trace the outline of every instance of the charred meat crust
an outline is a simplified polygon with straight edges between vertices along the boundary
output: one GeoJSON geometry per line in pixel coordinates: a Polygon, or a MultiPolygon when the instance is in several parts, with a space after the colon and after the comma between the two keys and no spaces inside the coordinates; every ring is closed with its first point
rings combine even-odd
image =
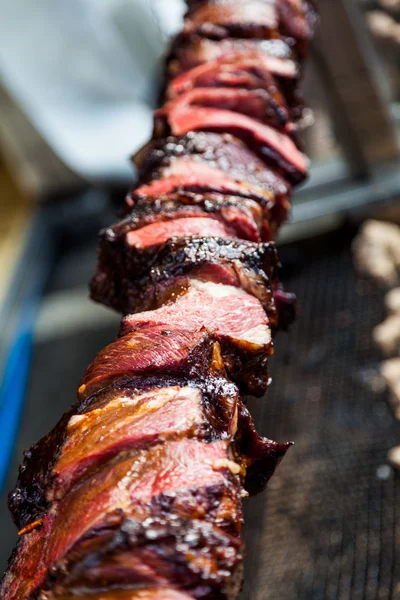
{"type": "MultiPolygon", "coordinates": [[[[87,595],[81,594],[79,596],[80,600],[191,600],[192,597],[184,593],[178,591],[168,586],[149,587],[151,586],[137,587],[130,589],[114,589],[110,591],[106,591],[102,590],[91,593],[87,595]]],[[[42,596],[44,600],[76,600],[76,596],[70,595],[68,591],[56,596],[50,591],[46,591],[42,596]]]]}
{"type": "Polygon", "coordinates": [[[183,155],[182,157],[177,157],[170,161],[168,165],[164,165],[154,174],[154,178],[148,183],[141,184],[135,190],[135,195],[152,198],[179,193],[207,193],[241,197],[248,200],[256,201],[262,205],[269,202],[272,196],[270,186],[262,186],[244,181],[217,167],[209,164],[198,156],[183,155]]]}
{"type": "Polygon", "coordinates": [[[256,187],[271,191],[271,193],[281,198],[289,196],[291,187],[284,178],[272,170],[266,169],[265,164],[256,153],[252,152],[244,142],[228,133],[196,132],[190,132],[182,136],[168,136],[164,138],[154,140],[134,157],[134,161],[139,171],[139,186],[150,181],[159,174],[161,169],[170,165],[173,160],[186,156],[199,160],[226,173],[236,180],[244,180],[256,187]]]}
{"type": "MultiPolygon", "coordinates": [[[[15,586],[23,586],[25,597],[34,600],[39,597],[48,598],[47,589],[52,597],[63,597],[69,593],[90,594],[107,587],[152,586],[168,585],[193,593],[199,598],[234,598],[240,584],[239,570],[241,550],[240,533],[242,521],[239,480],[222,465],[214,464],[213,469],[223,468],[225,474],[215,478],[215,484],[199,486],[190,486],[178,493],[159,493],[155,491],[151,500],[140,506],[135,503],[125,510],[107,502],[104,507],[108,509],[98,524],[86,526],[82,521],[86,516],[85,504],[80,508],[76,504],[79,496],[89,494],[92,502],[98,491],[100,504],[96,511],[103,514],[104,484],[115,485],[112,481],[107,483],[108,476],[128,460],[123,456],[115,463],[108,463],[104,475],[99,471],[99,483],[91,479],[69,497],[44,518],[43,528],[22,537],[11,559],[3,586],[10,588],[10,597],[15,598],[15,586]],[[58,530],[60,526],[72,533],[69,523],[62,523],[64,513],[70,517],[74,505],[82,514],[76,533],[62,549],[57,542],[46,546],[49,534],[64,540],[65,532],[58,530]],[[26,553],[36,548],[30,555],[26,583],[14,579],[14,573],[26,553]]],[[[239,435],[232,445],[233,457],[242,462],[250,492],[261,491],[290,444],[277,444],[259,436],[246,409],[239,405],[239,435]]],[[[170,464],[161,447],[161,454],[156,450],[147,468],[147,460],[136,458],[142,469],[152,471],[159,457],[170,464]]],[[[126,466],[117,477],[125,481],[126,466]]],[[[226,382],[218,383],[225,391],[226,382]]],[[[212,450],[212,443],[204,446],[212,450]]],[[[212,382],[211,386],[214,392],[216,388],[212,382]]]]}
{"type": "Polygon", "coordinates": [[[134,193],[130,194],[126,201],[131,207],[125,218],[100,233],[110,239],[122,239],[129,233],[147,225],[162,221],[167,221],[183,217],[187,218],[200,216],[218,219],[234,230],[238,238],[255,242],[261,241],[260,236],[267,237],[262,241],[269,241],[270,232],[262,231],[262,209],[255,201],[234,196],[228,196],[212,193],[203,194],[184,191],[159,197],[139,196],[134,193]]]}
{"type": "Polygon", "coordinates": [[[104,236],[100,242],[99,268],[91,283],[91,294],[93,299],[108,305],[125,314],[133,313],[139,310],[150,310],[158,307],[169,297],[174,286],[174,281],[196,273],[203,267],[209,265],[226,266],[237,280],[238,284],[249,293],[255,295],[262,303],[273,324],[276,320],[271,285],[277,275],[278,259],[274,243],[256,244],[250,242],[213,238],[172,238],[161,247],[153,247],[142,250],[127,247],[125,242],[117,242],[104,236]]]}
{"type": "Polygon", "coordinates": [[[314,35],[318,20],[318,17],[314,0],[286,0],[278,2],[280,28],[283,34],[291,38],[298,40],[298,53],[304,58],[308,50],[309,44],[314,35]]]}
{"type": "Polygon", "coordinates": [[[243,87],[217,86],[211,86],[195,87],[183,91],[169,101],[184,104],[192,106],[198,106],[229,110],[246,115],[272,126],[280,130],[290,132],[293,128],[289,121],[289,117],[283,97],[279,94],[276,88],[273,90],[273,83],[268,90],[259,87],[255,89],[247,89],[243,87]]]}
{"type": "Polygon", "coordinates": [[[201,1],[189,2],[189,9],[186,15],[183,36],[197,34],[215,40],[222,40],[228,38],[255,39],[280,38],[289,42],[300,59],[304,59],[308,50],[309,43],[313,36],[317,22],[317,15],[314,5],[307,0],[281,0],[274,2],[263,2],[259,0],[245,0],[240,3],[234,0],[214,0],[207,2],[201,1]]]}
{"type": "MultiPolygon", "coordinates": [[[[239,478],[230,472],[227,450],[227,443],[219,441],[211,443],[184,439],[143,450],[133,457],[121,456],[53,506],[44,518],[42,526],[22,537],[9,565],[1,590],[11,599],[23,598],[36,598],[50,575],[53,588],[55,573],[72,577],[76,565],[81,586],[88,582],[106,582],[111,585],[122,578],[125,583],[149,583],[148,578],[155,583],[174,584],[167,579],[175,576],[175,561],[172,556],[180,554],[181,543],[176,544],[167,523],[176,523],[183,532],[194,525],[226,541],[227,554],[233,556],[228,548],[240,547],[241,511],[239,478]],[[129,547],[112,546],[116,551],[110,564],[103,559],[99,566],[94,562],[98,551],[105,560],[104,552],[108,540],[120,539],[126,520],[135,522],[143,537],[144,546],[130,540],[129,547]],[[161,543],[156,544],[162,554],[148,552],[149,548],[161,539],[153,530],[152,524],[161,520],[168,532],[167,538],[171,540],[171,557],[163,552],[161,543]],[[18,575],[19,570],[25,565],[26,569],[18,575]]],[[[192,585],[198,585],[207,578],[211,564],[198,562],[190,557],[189,549],[178,559],[184,572],[198,573],[192,585]]],[[[219,561],[225,554],[218,551],[212,569],[215,575],[219,572],[219,561]]],[[[225,576],[229,579],[230,573],[225,570],[225,576]]],[[[206,546],[199,557],[207,552],[206,546]]],[[[70,578],[69,585],[74,586],[70,578]]]]}
{"type": "Polygon", "coordinates": [[[169,376],[196,377],[204,375],[209,371],[213,363],[217,361],[219,370],[226,372],[245,391],[259,397],[264,394],[269,384],[269,378],[267,369],[268,359],[272,352],[272,343],[269,336],[265,344],[259,345],[225,336],[221,338],[214,332],[206,333],[205,327],[188,330],[174,326],[151,325],[126,334],[103,349],[88,367],[79,387],[79,396],[84,397],[108,385],[120,377],[146,375],[157,373],[169,376]]]}
{"type": "Polygon", "coordinates": [[[291,187],[278,173],[266,168],[264,162],[241,141],[229,134],[219,134],[208,132],[191,132],[184,136],[178,137],[171,136],[161,140],[155,140],[136,155],[135,162],[139,172],[139,187],[156,178],[162,176],[164,169],[176,160],[187,156],[192,159],[201,161],[226,173],[236,181],[246,181],[249,185],[264,191],[263,196],[258,195],[253,198],[259,205],[263,212],[263,219],[262,228],[266,235],[272,235],[287,216],[289,208],[289,198],[291,191],[291,187]]]}
{"type": "Polygon", "coordinates": [[[255,48],[244,52],[231,52],[221,58],[198,65],[174,77],[168,84],[166,94],[166,99],[171,100],[186,91],[199,87],[214,87],[218,88],[227,87],[233,89],[257,90],[261,89],[267,91],[278,103],[286,108],[286,103],[279,89],[277,78],[297,79],[298,75],[298,68],[295,62],[287,58],[273,57],[255,48]]]}
{"type": "Polygon", "coordinates": [[[188,289],[157,310],[143,312],[126,317],[122,323],[121,336],[151,327],[167,326],[172,332],[176,326],[185,324],[188,330],[194,332],[203,327],[219,342],[223,366],[230,378],[255,395],[262,395],[268,386],[267,361],[273,350],[270,323],[259,300],[236,287],[201,281],[194,279],[189,282],[188,289]],[[204,312],[204,306],[208,307],[207,313],[204,312]]]}
{"type": "MultiPolygon", "coordinates": [[[[238,589],[231,590],[235,572],[242,560],[242,546],[237,537],[226,532],[211,523],[197,519],[185,519],[161,510],[159,517],[154,509],[154,515],[142,522],[125,519],[116,528],[90,532],[83,541],[74,548],[60,566],[53,568],[45,586],[55,591],[55,596],[62,595],[67,591],[91,594],[98,588],[105,586],[122,587],[145,585],[165,585],[166,583],[199,599],[235,598],[238,589]],[[123,571],[116,569],[116,565],[124,562],[124,557],[129,556],[129,565],[123,571]],[[88,545],[90,549],[89,557],[87,553],[88,545]]],[[[241,515],[238,501],[236,521],[241,523],[241,515]]]]}
{"type": "Polygon", "coordinates": [[[266,438],[261,437],[257,432],[255,428],[254,422],[246,406],[241,402],[239,406],[238,423],[238,433],[234,443],[238,453],[246,462],[246,473],[244,483],[245,490],[251,495],[259,494],[266,486],[270,478],[292,444],[292,442],[284,443],[277,443],[266,438]]]}
{"type": "MultiPolygon", "coordinates": [[[[239,409],[239,424],[233,447],[238,461],[243,461],[247,474],[244,484],[249,493],[256,493],[262,489],[289,446],[288,444],[277,444],[258,435],[255,430],[253,420],[239,399],[238,391],[235,385],[220,377],[208,377],[204,379],[173,379],[154,377],[148,378],[121,379],[102,390],[83,400],[78,401],[61,419],[54,429],[24,453],[24,460],[20,467],[18,479],[14,489],[9,496],[9,509],[18,528],[22,529],[44,517],[53,502],[48,500],[48,490],[54,483],[53,469],[59,458],[68,439],[68,424],[71,418],[104,408],[117,396],[129,397],[158,389],[162,390],[169,387],[189,387],[200,391],[202,395],[201,400],[207,426],[200,426],[194,433],[195,437],[211,442],[220,439],[230,439],[236,405],[239,409]],[[266,460],[269,468],[264,469],[266,460]]],[[[163,443],[155,439],[153,443],[163,443]]]]}
{"type": "Polygon", "coordinates": [[[158,326],[131,333],[119,338],[101,350],[86,370],[78,389],[78,398],[82,399],[102,389],[122,377],[150,376],[156,374],[171,377],[195,378],[204,377],[209,373],[213,358],[214,340],[205,329],[193,332],[177,327],[168,329],[164,326],[158,326]]]}
{"type": "MultiPolygon", "coordinates": [[[[288,108],[277,81],[271,70],[275,68],[275,72],[289,74],[294,78],[296,73],[296,67],[293,62],[270,58],[265,53],[253,51],[246,54],[240,53],[229,55],[220,60],[212,61],[194,68],[174,78],[167,87],[166,96],[167,100],[172,100],[185,92],[199,88],[226,88],[236,93],[239,99],[244,90],[257,97],[260,91],[264,92],[261,98],[268,101],[267,107],[269,118],[274,118],[278,128],[285,127],[289,120],[288,108]]],[[[244,108],[239,102],[238,108],[241,113],[244,108]]],[[[264,118],[263,114],[258,112],[260,119],[264,118]]],[[[257,109],[252,101],[251,108],[257,109]]],[[[257,118],[257,113],[252,115],[257,118]]]]}
{"type": "Polygon", "coordinates": [[[68,437],[68,424],[72,416],[83,415],[105,407],[116,395],[131,396],[154,390],[177,386],[183,387],[188,386],[200,390],[205,413],[209,422],[209,428],[198,434],[211,441],[224,438],[227,434],[232,404],[237,400],[237,388],[225,379],[210,376],[203,380],[159,377],[135,378],[125,377],[113,382],[107,387],[78,402],[64,414],[54,429],[24,453],[24,458],[19,470],[18,480],[14,489],[9,496],[9,509],[18,528],[22,529],[43,516],[51,504],[46,498],[46,491],[52,483],[52,472],[68,437]]]}
{"type": "MultiPolygon", "coordinates": [[[[167,57],[167,75],[169,79],[200,65],[204,63],[222,59],[226,55],[230,56],[234,53],[262,52],[269,56],[282,60],[286,60],[295,61],[295,57],[290,45],[282,40],[278,39],[259,40],[255,39],[242,39],[228,38],[221,40],[212,40],[194,33],[189,37],[181,33],[172,40],[167,57]]],[[[297,69],[297,77],[300,76],[297,69]]]]}
{"type": "Polygon", "coordinates": [[[240,2],[232,0],[228,2],[207,2],[191,5],[185,17],[183,35],[191,35],[196,34],[216,40],[220,40],[228,37],[233,38],[254,38],[263,39],[273,37],[278,37],[278,29],[277,11],[272,3],[261,0],[245,0],[240,2]]]}
{"type": "Polygon", "coordinates": [[[298,86],[300,71],[290,46],[281,40],[243,40],[230,38],[219,41],[212,40],[196,35],[188,37],[178,36],[171,45],[167,63],[167,81],[200,65],[218,60],[223,60],[224,56],[228,55],[251,52],[263,53],[268,56],[297,65],[292,76],[285,74],[274,74],[278,86],[285,99],[289,109],[291,120],[296,121],[301,120],[304,109],[304,99],[298,86]]]}
{"type": "Polygon", "coordinates": [[[298,184],[304,181],[307,175],[307,160],[290,136],[275,129],[251,117],[231,110],[192,105],[189,92],[159,108],[155,113],[153,138],[163,138],[169,135],[184,135],[190,132],[195,131],[227,132],[240,139],[263,160],[267,168],[271,168],[279,173],[293,184],[298,184]]]}
{"type": "Polygon", "coordinates": [[[18,479],[15,487],[9,495],[9,509],[17,526],[20,530],[44,515],[50,505],[46,498],[46,490],[52,481],[52,470],[60,455],[68,435],[67,425],[73,415],[83,415],[91,411],[102,408],[117,394],[128,395],[140,394],[153,389],[162,389],[174,386],[185,386],[198,387],[203,394],[204,404],[210,423],[210,440],[218,438],[217,431],[222,436],[226,428],[227,411],[232,398],[236,397],[237,393],[235,386],[224,379],[210,377],[204,380],[186,379],[160,377],[134,378],[125,377],[113,382],[106,388],[78,401],[70,410],[65,413],[53,430],[36,443],[24,453],[23,461],[19,469],[18,479]],[[218,397],[218,401],[213,400],[218,397]]]}

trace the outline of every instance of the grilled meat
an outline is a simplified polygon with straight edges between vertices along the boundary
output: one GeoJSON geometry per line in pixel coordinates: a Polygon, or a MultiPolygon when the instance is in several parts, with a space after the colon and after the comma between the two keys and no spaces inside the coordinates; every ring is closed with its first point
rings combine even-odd
{"type": "Polygon", "coordinates": [[[217,88],[227,87],[232,89],[263,90],[269,93],[278,105],[285,109],[285,101],[277,86],[277,77],[297,78],[298,74],[297,66],[293,61],[276,58],[260,51],[255,50],[246,52],[239,52],[228,54],[221,59],[206,62],[183,73],[172,79],[168,86],[166,96],[169,101],[181,94],[196,88],[204,88],[208,87],[217,88]]]}
{"type": "Polygon", "coordinates": [[[15,522],[20,529],[42,517],[55,499],[59,499],[72,487],[84,477],[88,477],[108,461],[115,458],[122,450],[135,450],[159,443],[164,439],[173,439],[185,435],[205,440],[232,439],[236,431],[238,395],[235,386],[222,379],[209,376],[205,380],[160,378],[161,377],[133,378],[123,377],[83,400],[79,400],[63,417],[52,431],[25,453],[17,484],[10,496],[10,508],[15,522]],[[183,424],[174,430],[171,425],[171,417],[176,414],[177,405],[182,409],[178,420],[183,424]],[[107,431],[102,427],[107,423],[107,431]],[[181,408],[186,401],[185,410],[181,408]],[[121,420],[114,418],[118,415],[121,420]]]}
{"type": "Polygon", "coordinates": [[[229,38],[249,39],[254,38],[263,39],[280,38],[294,45],[296,52],[300,58],[304,58],[307,52],[309,43],[313,36],[316,24],[316,12],[312,3],[307,0],[245,0],[241,2],[233,0],[212,0],[207,2],[203,1],[189,2],[189,10],[186,16],[183,36],[189,36],[195,34],[211,39],[218,40],[229,38]]]}
{"type": "Polygon", "coordinates": [[[207,334],[205,330],[190,331],[184,327],[149,326],[138,331],[131,332],[117,339],[101,351],[87,369],[78,390],[78,397],[85,398],[122,377],[134,378],[139,376],[160,375],[170,376],[195,377],[209,372],[213,357],[213,347],[212,339],[207,334]]]}
{"type": "MultiPolygon", "coordinates": [[[[105,592],[103,590],[96,593],[91,593],[87,595],[80,594],[79,597],[82,600],[190,600],[191,597],[184,593],[179,592],[169,587],[160,586],[160,587],[139,587],[129,590],[122,589],[105,592]]],[[[59,595],[55,596],[53,592],[46,592],[41,596],[46,600],[54,600],[57,598],[60,600],[76,600],[76,596],[71,596],[69,590],[64,593],[62,591],[59,595]]]]}
{"type": "Polygon", "coordinates": [[[101,238],[99,268],[91,283],[91,292],[94,299],[108,305],[125,314],[159,307],[175,293],[186,286],[188,278],[194,277],[208,281],[241,287],[261,301],[272,323],[276,322],[275,310],[272,298],[271,282],[275,279],[277,263],[276,251],[273,244],[258,244],[226,238],[209,238],[187,237],[171,238],[161,246],[153,245],[140,249],[129,245],[124,237],[119,239],[109,235],[106,230],[101,238]]]}
{"type": "Polygon", "coordinates": [[[266,165],[277,171],[292,183],[300,183],[306,178],[307,168],[307,160],[288,134],[279,131],[244,114],[238,113],[231,110],[197,106],[192,102],[193,96],[192,92],[187,92],[155,111],[154,137],[162,138],[170,134],[180,136],[198,130],[230,133],[241,139],[262,158],[266,165]]]}
{"type": "Polygon", "coordinates": [[[297,40],[297,52],[304,58],[308,50],[309,43],[314,34],[317,22],[317,14],[313,0],[279,0],[277,4],[280,26],[280,30],[284,36],[297,40]]]}
{"type": "MultiPolygon", "coordinates": [[[[281,175],[270,169],[266,169],[264,161],[248,148],[245,143],[229,134],[221,134],[206,132],[191,132],[181,137],[168,137],[164,139],[155,141],[136,155],[135,163],[139,171],[139,189],[153,181],[170,176],[170,167],[179,159],[200,162],[217,171],[226,173],[231,181],[239,184],[242,191],[240,195],[245,196],[244,187],[247,191],[246,196],[259,204],[262,209],[262,217],[257,216],[258,224],[262,218],[261,233],[262,239],[266,240],[271,239],[280,225],[286,217],[288,212],[291,187],[281,175]]],[[[194,191],[206,193],[213,189],[208,178],[208,182],[198,181],[194,191]]],[[[248,207],[248,203],[241,201],[241,205],[248,207]]],[[[222,183],[220,178],[219,194],[221,192],[222,183]]],[[[212,206],[212,202],[207,202],[208,206],[212,206]]],[[[182,189],[182,179],[179,187],[182,189]]],[[[224,193],[229,193],[226,187],[224,193]]],[[[227,185],[227,179],[223,182],[227,185]]]]}
{"type": "Polygon", "coordinates": [[[252,89],[247,89],[241,86],[233,87],[223,86],[219,87],[207,86],[196,86],[175,96],[171,101],[175,100],[177,103],[177,98],[181,97],[181,102],[192,106],[211,107],[223,110],[229,110],[251,116],[260,121],[277,128],[284,130],[291,130],[289,123],[289,115],[283,98],[273,87],[273,83],[271,82],[270,90],[259,87],[252,89]]]}
{"type": "MultiPolygon", "coordinates": [[[[208,581],[204,570],[199,569],[180,552],[186,533],[198,531],[188,548],[202,556],[208,551],[216,573],[223,570],[224,553],[216,548],[226,547],[226,556],[232,556],[232,547],[237,549],[234,565],[240,561],[241,491],[240,480],[252,493],[262,489],[288,448],[288,444],[277,444],[256,434],[250,415],[240,401],[236,387],[217,377],[204,380],[151,380],[120,381],[77,405],[67,413],[53,431],[27,453],[21,469],[18,485],[11,498],[15,521],[21,528],[33,522],[37,525],[21,537],[2,587],[8,598],[34,597],[47,588],[55,598],[73,594],[75,589],[87,595],[107,585],[175,586],[184,590],[200,588],[208,581]],[[22,565],[24,575],[15,577],[22,565]],[[31,483],[36,481],[35,494],[31,483]]],[[[198,598],[212,597],[212,580],[218,587],[229,583],[211,578],[210,589],[198,598]]]]}
{"type": "Polygon", "coordinates": [[[264,67],[263,71],[269,71],[274,77],[280,92],[285,99],[292,120],[296,122],[302,118],[304,107],[304,99],[299,85],[300,68],[289,45],[279,39],[263,41],[257,40],[240,40],[231,38],[219,41],[212,40],[195,35],[188,38],[176,39],[170,50],[167,66],[167,79],[174,81],[177,76],[184,74],[190,78],[198,67],[210,64],[214,65],[216,61],[223,64],[226,56],[230,66],[232,54],[236,56],[242,52],[246,58],[249,53],[263,56],[264,67]]]}
{"type": "Polygon", "coordinates": [[[228,238],[235,238],[235,230],[217,219],[209,219],[208,215],[203,216],[199,215],[188,217],[178,215],[174,219],[152,223],[137,230],[131,231],[126,235],[126,240],[127,244],[139,250],[145,248],[156,245],[160,245],[173,237],[188,236],[193,236],[202,237],[210,234],[215,237],[228,238]]]}
{"type": "MultiPolygon", "coordinates": [[[[225,573],[225,579],[229,578],[232,569],[240,560],[240,542],[237,535],[241,525],[240,486],[235,479],[239,466],[230,458],[227,441],[207,442],[183,438],[178,441],[168,441],[128,455],[120,454],[115,462],[109,461],[104,467],[50,508],[38,528],[21,537],[3,584],[3,591],[10,599],[32,597],[48,586],[57,589],[65,583],[72,594],[76,584],[83,591],[92,587],[101,589],[104,584],[126,586],[130,584],[155,585],[165,584],[192,589],[204,585],[210,570],[206,561],[203,568],[186,555],[191,550],[199,558],[207,552],[212,571],[225,573]],[[181,551],[185,538],[192,541],[185,552],[181,551]],[[219,512],[224,505],[226,509],[221,519],[219,512]],[[226,556],[220,550],[227,547],[226,556]],[[232,562],[224,563],[229,556],[232,562]]],[[[214,582],[219,586],[225,584],[222,580],[214,582]]]]}
{"type": "Polygon", "coordinates": [[[215,219],[222,222],[234,232],[234,236],[245,240],[257,242],[270,240],[271,233],[263,227],[262,208],[253,200],[237,196],[224,195],[220,193],[197,193],[182,190],[178,193],[172,193],[155,197],[133,194],[127,196],[127,203],[130,208],[126,217],[107,231],[108,235],[118,237],[155,223],[170,221],[174,219],[197,217],[215,219]]]}
{"type": "MultiPolygon", "coordinates": [[[[122,453],[135,454],[144,448],[150,448],[171,439],[193,438],[209,442],[223,440],[230,442],[236,460],[245,468],[246,474],[258,472],[258,482],[256,489],[261,490],[288,448],[288,444],[278,444],[257,435],[250,415],[241,402],[236,386],[222,378],[210,375],[205,379],[186,379],[159,377],[121,378],[85,399],[77,402],[63,417],[51,432],[25,452],[16,487],[10,494],[9,505],[16,525],[21,530],[42,519],[51,507],[84,481],[89,479],[109,462],[114,460],[122,453]],[[270,463],[268,469],[263,468],[266,462],[270,463]]],[[[247,478],[243,482],[247,488],[247,478]]]]}
{"type": "Polygon", "coordinates": [[[303,108],[298,88],[300,69],[315,23],[315,8],[305,0],[190,0],[183,31],[173,43],[168,61],[167,104],[155,114],[154,140],[134,157],[140,180],[128,196],[124,218],[100,234],[99,266],[90,286],[93,298],[125,314],[118,338],[98,354],[86,371],[78,390],[78,400],[49,434],[25,452],[16,487],[9,496],[9,507],[21,536],[0,586],[1,600],[150,600],[236,600],[242,579],[242,497],[262,491],[289,447],[259,436],[240,393],[263,394],[269,383],[267,363],[272,351],[272,331],[285,327],[295,314],[294,296],[283,291],[277,279],[278,258],[272,240],[288,212],[291,186],[305,179],[307,165],[294,133],[303,108]]]}
{"type": "Polygon", "coordinates": [[[169,80],[198,66],[208,63],[214,64],[217,60],[222,62],[226,56],[229,62],[232,55],[242,55],[247,59],[248,53],[265,54],[266,60],[271,59],[268,69],[274,76],[293,78],[299,78],[299,68],[289,44],[279,39],[258,40],[254,39],[241,39],[229,38],[221,40],[213,40],[197,35],[193,35],[189,38],[181,34],[176,37],[172,42],[167,60],[167,73],[169,80]]]}
{"type": "Polygon", "coordinates": [[[171,302],[154,311],[140,313],[126,317],[122,325],[122,335],[149,327],[163,326],[170,330],[183,324],[191,332],[205,328],[215,336],[220,345],[224,366],[231,379],[236,381],[247,390],[256,395],[264,393],[268,385],[267,360],[272,353],[272,345],[270,324],[259,300],[240,289],[230,286],[192,279],[187,290],[171,302]],[[206,315],[203,306],[207,306],[206,315]]]}
{"type": "Polygon", "coordinates": [[[213,39],[220,40],[228,37],[233,38],[254,38],[263,39],[277,36],[278,26],[278,14],[273,2],[261,0],[246,0],[239,2],[234,0],[229,2],[221,1],[202,2],[190,5],[185,21],[183,35],[189,36],[196,34],[213,39]]]}
{"type": "Polygon", "coordinates": [[[235,179],[221,170],[189,156],[183,156],[176,158],[167,165],[160,169],[159,176],[149,183],[138,187],[134,193],[139,196],[158,197],[178,192],[190,192],[197,193],[208,192],[241,197],[265,203],[271,198],[271,192],[244,182],[235,179]]]}
{"type": "Polygon", "coordinates": [[[220,342],[223,364],[230,376],[247,390],[256,395],[264,393],[268,385],[267,360],[272,352],[271,332],[268,319],[258,299],[232,286],[194,280],[185,281],[190,289],[175,291],[172,296],[172,302],[156,310],[128,317],[123,324],[120,338],[100,353],[96,361],[89,367],[79,392],[86,395],[92,393],[93,389],[123,375],[149,374],[154,372],[172,375],[195,376],[201,368],[209,368],[211,345],[203,332],[207,331],[220,342]],[[245,318],[240,316],[244,308],[248,312],[245,318]],[[209,307],[206,315],[204,305],[209,307]],[[176,293],[181,294],[176,300],[176,293]]]}

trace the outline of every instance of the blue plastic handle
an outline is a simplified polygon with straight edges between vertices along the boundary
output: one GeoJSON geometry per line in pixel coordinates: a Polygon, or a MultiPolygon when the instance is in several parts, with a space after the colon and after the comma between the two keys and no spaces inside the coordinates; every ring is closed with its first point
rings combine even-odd
{"type": "Polygon", "coordinates": [[[9,349],[0,390],[0,490],[3,488],[10,464],[23,408],[31,360],[33,343],[33,331],[38,304],[38,299],[29,298],[21,307],[17,325],[9,349]]]}
{"type": "Polygon", "coordinates": [[[51,269],[53,253],[51,230],[48,225],[45,210],[39,210],[33,220],[25,241],[25,248],[18,265],[11,285],[8,291],[3,311],[7,319],[7,313],[12,314],[12,320],[15,324],[12,335],[5,349],[5,359],[0,374],[0,493],[3,488],[11,462],[23,410],[30,367],[34,340],[34,329],[38,310],[43,295],[44,287],[51,269]]]}

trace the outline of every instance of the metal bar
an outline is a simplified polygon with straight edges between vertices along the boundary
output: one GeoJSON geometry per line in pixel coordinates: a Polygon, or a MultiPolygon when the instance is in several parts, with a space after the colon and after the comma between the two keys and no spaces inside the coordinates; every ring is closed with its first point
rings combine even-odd
{"type": "Polygon", "coordinates": [[[363,14],[353,0],[321,0],[320,5],[320,25],[314,49],[314,59],[318,70],[328,92],[330,106],[336,131],[353,176],[358,177],[365,177],[372,173],[377,166],[398,160],[399,150],[395,128],[386,102],[383,97],[382,83],[377,75],[376,58],[367,30],[363,14]]]}
{"type": "Polygon", "coordinates": [[[319,187],[309,192],[303,200],[294,204],[292,212],[292,221],[283,227],[279,237],[279,243],[288,243],[332,230],[341,226],[347,218],[361,218],[369,216],[377,211],[394,205],[399,207],[400,191],[400,170],[395,167],[377,173],[370,179],[359,182],[350,182],[337,186],[333,184],[325,188],[319,187]]]}

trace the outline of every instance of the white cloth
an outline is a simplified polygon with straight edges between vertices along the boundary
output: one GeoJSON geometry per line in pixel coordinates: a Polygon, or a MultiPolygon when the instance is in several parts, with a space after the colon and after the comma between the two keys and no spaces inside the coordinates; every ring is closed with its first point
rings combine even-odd
{"type": "Polygon", "coordinates": [[[132,168],[129,163],[129,156],[149,138],[152,127],[152,111],[158,79],[157,73],[168,37],[179,28],[184,9],[184,0],[1,0],[0,5],[0,74],[5,85],[41,134],[65,163],[82,176],[92,180],[132,178],[132,168]]]}

